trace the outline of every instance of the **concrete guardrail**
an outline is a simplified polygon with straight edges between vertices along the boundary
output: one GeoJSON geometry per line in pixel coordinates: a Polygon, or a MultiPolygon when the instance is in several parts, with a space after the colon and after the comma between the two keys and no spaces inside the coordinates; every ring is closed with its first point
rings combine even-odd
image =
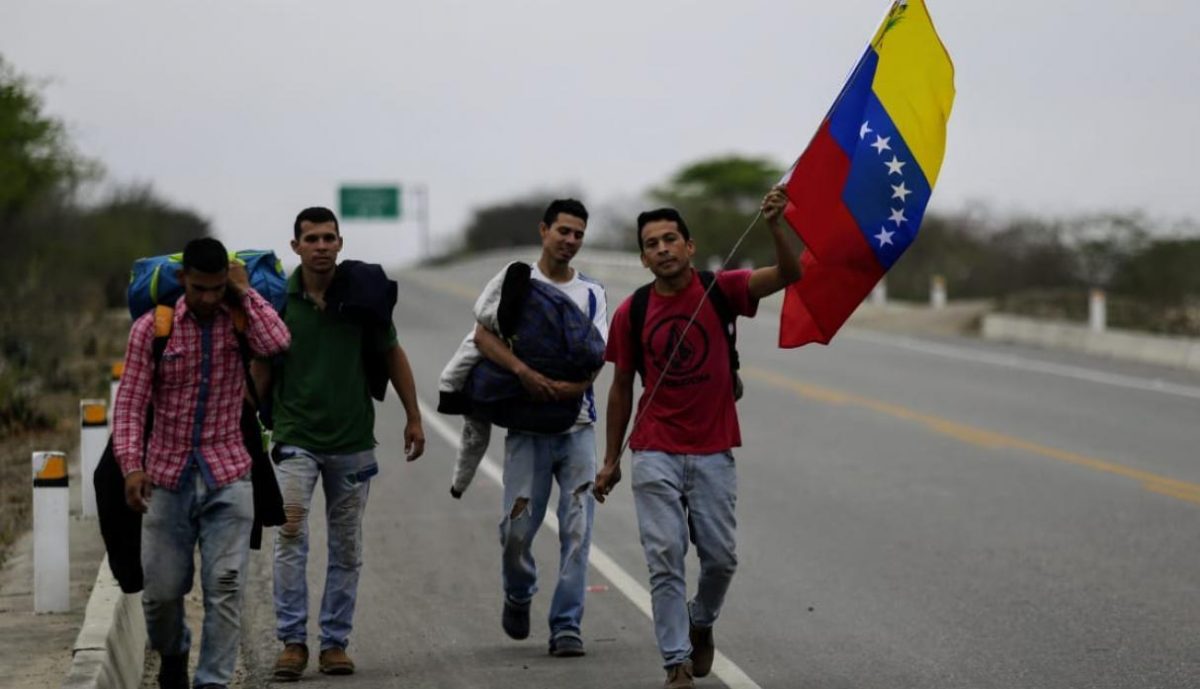
{"type": "Polygon", "coordinates": [[[1165,336],[1110,329],[1103,332],[1095,332],[1086,326],[1001,314],[988,314],[983,319],[982,336],[986,339],[1072,350],[1119,359],[1184,368],[1200,372],[1200,340],[1188,338],[1165,336]]]}

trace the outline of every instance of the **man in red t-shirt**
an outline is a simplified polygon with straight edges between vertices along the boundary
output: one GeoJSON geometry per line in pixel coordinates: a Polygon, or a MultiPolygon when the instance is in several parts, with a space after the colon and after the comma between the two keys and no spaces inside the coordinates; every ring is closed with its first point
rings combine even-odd
{"type": "MultiPolygon", "coordinates": [[[[667,689],[685,689],[710,672],[714,653],[712,630],[737,564],[735,549],[736,476],[731,448],[741,446],[734,394],[729,345],[719,316],[690,261],[696,249],[685,222],[675,209],[663,208],[638,215],[638,238],[642,263],[654,274],[637,347],[631,316],[633,297],[625,300],[613,315],[605,358],[616,365],[608,399],[606,455],[593,490],[600,503],[621,478],[619,454],[632,411],[632,389],[635,371],[641,370],[645,392],[638,403],[638,418],[630,440],[633,491],[642,541],[649,569],[655,632],[667,673],[667,689]],[[690,532],[702,566],[695,598],[687,602],[684,566],[690,532]]],[[[718,272],[714,284],[736,315],[753,317],[760,299],[779,291],[801,277],[798,254],[791,246],[780,220],[788,198],[779,186],[765,196],[761,209],[774,239],[777,265],[759,269],[718,272]]]]}

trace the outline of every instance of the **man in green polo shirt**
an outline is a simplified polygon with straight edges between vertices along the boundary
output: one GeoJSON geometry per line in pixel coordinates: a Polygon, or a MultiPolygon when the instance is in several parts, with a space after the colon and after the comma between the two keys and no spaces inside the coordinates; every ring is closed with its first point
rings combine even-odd
{"type": "Polygon", "coordinates": [[[317,480],[321,479],[325,496],[329,556],[320,615],[320,671],[329,674],[351,674],[355,667],[345,650],[351,633],[362,550],[362,521],[371,477],[379,471],[374,452],[374,412],[364,360],[371,356],[383,356],[391,383],[406,411],[405,452],[409,462],[418,458],[424,450],[424,438],[411,367],[397,340],[395,327],[373,327],[325,309],[326,290],[332,281],[343,244],[335,214],[327,208],[307,208],[296,218],[292,245],[302,264],[290,277],[285,320],[292,336],[292,347],[272,369],[276,469],[288,521],[278,530],[275,546],[274,593],[278,637],[285,645],[274,666],[274,678],[283,681],[299,679],[308,663],[306,566],[308,546],[307,515],[317,480]]]}

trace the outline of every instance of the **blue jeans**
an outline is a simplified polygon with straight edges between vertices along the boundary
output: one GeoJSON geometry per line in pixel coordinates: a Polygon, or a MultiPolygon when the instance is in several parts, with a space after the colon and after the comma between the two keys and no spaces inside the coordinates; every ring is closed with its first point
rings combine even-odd
{"type": "Polygon", "coordinates": [[[210,683],[224,685],[232,681],[238,655],[245,574],[248,563],[249,544],[254,515],[253,494],[249,473],[239,480],[217,489],[208,489],[199,471],[192,471],[181,483],[176,492],[155,485],[147,513],[143,516],[141,557],[144,576],[143,606],[150,647],[164,655],[186,655],[190,652],[191,634],[185,620],[184,596],[191,590],[194,577],[194,552],[198,541],[201,555],[201,580],[204,608],[200,654],[194,680],[197,686],[210,683]]]}
{"type": "Polygon", "coordinates": [[[648,451],[632,453],[632,486],[640,534],[650,575],[652,605],[656,637],[666,668],[690,658],[689,623],[702,627],[712,626],[718,616],[737,565],[735,512],[737,487],[734,459],[730,451],[708,455],[681,455],[648,451]],[[696,597],[686,602],[685,561],[689,538],[696,546],[700,567],[696,597]]]}
{"type": "Polygon", "coordinates": [[[274,466],[283,498],[287,522],[277,530],[275,542],[274,575],[274,600],[277,622],[277,638],[285,643],[307,643],[308,595],[306,572],[309,536],[307,517],[317,479],[321,478],[326,504],[328,562],[320,614],[320,649],[347,647],[352,629],[362,555],[362,520],[368,497],[370,478],[379,472],[373,450],[341,455],[320,454],[297,447],[285,445],[276,449],[277,456],[283,458],[274,466]]]}
{"type": "Polygon", "coordinates": [[[502,549],[502,584],[507,599],[519,605],[528,604],[537,590],[537,571],[531,550],[532,543],[544,518],[550,497],[552,481],[557,481],[559,488],[557,515],[559,523],[560,558],[558,579],[549,612],[550,639],[566,636],[580,637],[595,500],[590,492],[596,473],[595,434],[591,425],[574,432],[555,435],[543,435],[509,431],[505,444],[504,491],[505,516],[498,527],[502,549]]]}

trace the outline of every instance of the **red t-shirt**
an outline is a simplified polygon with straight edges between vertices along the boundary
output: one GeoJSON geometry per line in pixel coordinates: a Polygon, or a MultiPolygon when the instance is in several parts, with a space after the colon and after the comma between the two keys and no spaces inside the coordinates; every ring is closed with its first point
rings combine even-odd
{"type": "MultiPolygon", "coordinates": [[[[708,301],[698,276],[693,272],[692,281],[683,292],[664,297],[651,288],[642,334],[645,375],[643,382],[644,390],[633,419],[641,417],[633,431],[630,447],[635,450],[653,450],[676,454],[712,454],[742,445],[732,389],[728,344],[716,311],[709,302],[701,308],[648,408],[646,402],[689,319],[701,300],[708,301]]],[[[605,358],[624,370],[635,370],[630,321],[632,295],[620,305],[613,316],[605,358]]],[[[750,296],[748,288],[750,270],[717,272],[717,288],[721,288],[735,314],[751,317],[756,313],[758,302],[750,296]]]]}

